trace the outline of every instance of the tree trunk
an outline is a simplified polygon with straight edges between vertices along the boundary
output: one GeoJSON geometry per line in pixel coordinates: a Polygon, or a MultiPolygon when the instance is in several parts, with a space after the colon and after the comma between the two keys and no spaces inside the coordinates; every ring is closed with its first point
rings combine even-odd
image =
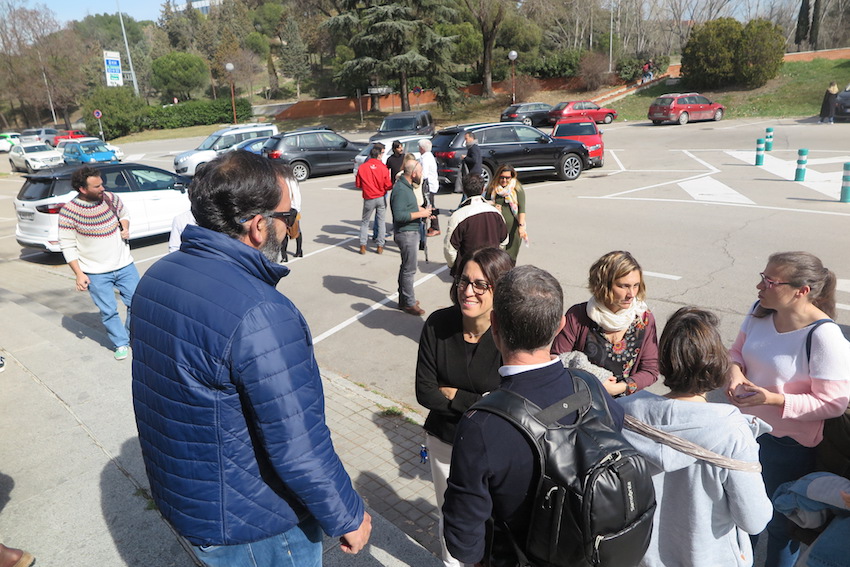
{"type": "MultiPolygon", "coordinates": [[[[370,94],[370,112],[381,112],[380,101],[380,95],[376,94],[370,94]]],[[[376,75],[372,75],[370,78],[370,86],[377,87],[379,83],[379,77],[376,75]]]]}
{"type": "Polygon", "coordinates": [[[400,84],[401,111],[410,111],[409,95],[408,80],[408,76],[406,71],[401,71],[399,76],[400,84]]]}
{"type": "Polygon", "coordinates": [[[279,89],[279,80],[275,66],[273,60],[273,56],[270,49],[267,64],[267,68],[269,80],[269,89],[276,94],[279,89]]]}
{"type": "Polygon", "coordinates": [[[487,30],[483,35],[483,45],[484,47],[483,54],[482,75],[483,87],[482,96],[485,98],[493,98],[494,96],[492,77],[492,64],[493,50],[496,38],[494,30],[487,30]]]}

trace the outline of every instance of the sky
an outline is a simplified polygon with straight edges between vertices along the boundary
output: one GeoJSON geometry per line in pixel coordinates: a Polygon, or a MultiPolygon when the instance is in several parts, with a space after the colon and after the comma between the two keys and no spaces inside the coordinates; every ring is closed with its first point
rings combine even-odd
{"type": "Polygon", "coordinates": [[[53,12],[60,23],[64,24],[72,20],[80,20],[89,15],[105,13],[117,13],[120,4],[121,12],[137,20],[158,20],[161,10],[162,0],[113,0],[40,0],[30,4],[31,8],[35,4],[44,4],[53,12]]]}

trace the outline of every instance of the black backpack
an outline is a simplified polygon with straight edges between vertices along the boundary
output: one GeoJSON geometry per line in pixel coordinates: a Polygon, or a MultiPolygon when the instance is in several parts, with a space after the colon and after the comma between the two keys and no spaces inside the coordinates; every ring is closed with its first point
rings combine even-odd
{"type": "Polygon", "coordinates": [[[644,458],[634,449],[617,429],[606,404],[603,387],[595,377],[583,371],[571,369],[575,393],[542,410],[524,397],[507,390],[494,390],[475,404],[472,409],[494,413],[512,423],[532,442],[541,472],[534,499],[527,538],[524,546],[513,541],[520,567],[629,567],[637,565],[643,557],[650,542],[654,510],[656,506],[653,484],[644,458]],[[575,425],[564,425],[556,422],[569,414],[579,411],[575,425]]]}

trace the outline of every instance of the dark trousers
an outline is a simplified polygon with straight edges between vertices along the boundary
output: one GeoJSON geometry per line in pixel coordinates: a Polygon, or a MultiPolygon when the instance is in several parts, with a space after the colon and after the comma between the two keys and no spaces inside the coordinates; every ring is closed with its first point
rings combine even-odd
{"type": "Polygon", "coordinates": [[[416,302],[414,294],[414,279],[417,268],[417,260],[419,236],[418,231],[396,231],[394,235],[394,240],[400,250],[401,262],[398,279],[399,299],[399,306],[403,308],[415,305],[416,302]]]}

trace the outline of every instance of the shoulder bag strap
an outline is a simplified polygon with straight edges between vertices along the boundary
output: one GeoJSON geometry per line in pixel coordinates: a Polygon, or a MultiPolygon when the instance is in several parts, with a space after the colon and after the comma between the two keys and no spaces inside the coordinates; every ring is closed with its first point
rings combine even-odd
{"type": "Polygon", "coordinates": [[[624,427],[647,438],[670,447],[678,451],[698,459],[723,468],[748,472],[761,472],[762,468],[760,463],[744,461],[724,456],[703,447],[681,437],[666,432],[649,425],[627,414],[624,423],[624,427]]]}
{"type": "Polygon", "coordinates": [[[807,335],[806,342],[806,353],[807,363],[810,359],[811,355],[811,351],[812,335],[816,328],[825,323],[832,322],[834,321],[829,318],[825,318],[816,321],[810,324],[810,329],[807,335]]]}

